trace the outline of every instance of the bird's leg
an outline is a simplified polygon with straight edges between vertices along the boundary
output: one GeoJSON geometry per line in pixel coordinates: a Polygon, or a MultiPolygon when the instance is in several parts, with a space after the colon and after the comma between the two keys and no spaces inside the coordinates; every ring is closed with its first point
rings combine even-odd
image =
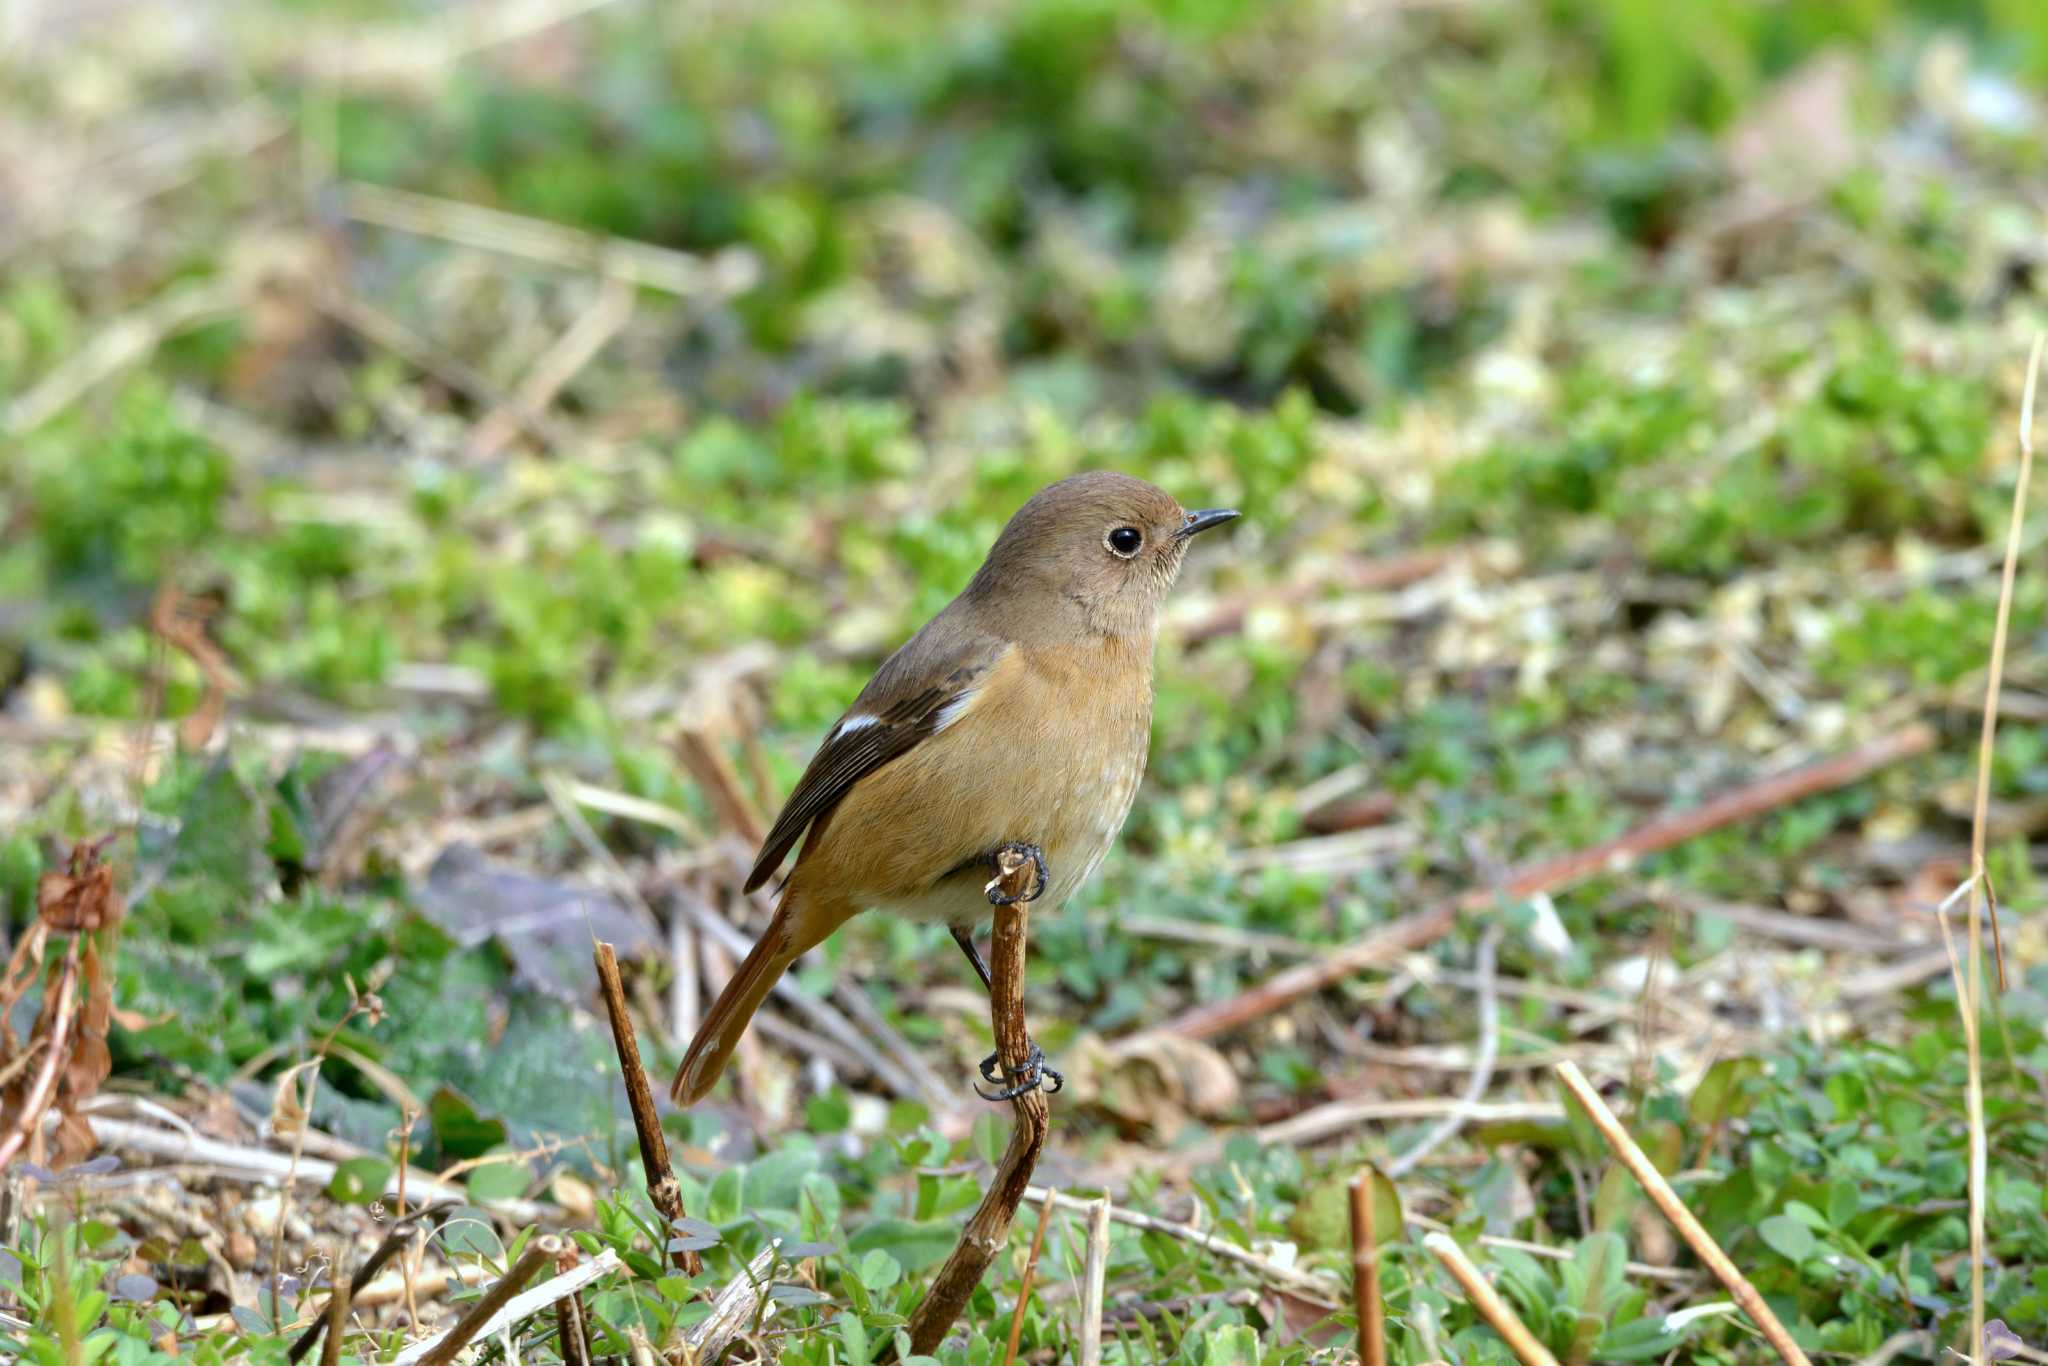
{"type": "MultiPolygon", "coordinates": [[[[1037,900],[1049,885],[1049,870],[1042,850],[1035,844],[1015,842],[998,847],[989,857],[997,877],[987,886],[987,900],[996,907],[1037,900]],[[1005,893],[999,887],[1010,871],[1022,868],[1019,861],[1006,870],[1003,855],[1009,854],[1032,863],[1035,881],[1030,893],[1020,896],[1005,893]]],[[[983,1079],[1000,1087],[988,1092],[977,1086],[973,1088],[981,1098],[993,1102],[1013,1099],[1045,1085],[1049,1094],[1063,1090],[1064,1075],[1046,1065],[1044,1051],[1033,1041],[1029,1041],[1028,1056],[1016,1079],[1005,1087],[999,1084],[1006,1078],[999,1074],[1000,1054],[992,1051],[978,1066],[983,1079]]],[[[951,931],[981,978],[986,989],[993,995],[992,977],[976,946],[968,929],[955,926],[951,931]]]]}
{"type": "Polygon", "coordinates": [[[993,985],[990,971],[973,938],[971,928],[960,925],[950,926],[950,932],[982,982],[986,991],[993,992],[993,985]]]}

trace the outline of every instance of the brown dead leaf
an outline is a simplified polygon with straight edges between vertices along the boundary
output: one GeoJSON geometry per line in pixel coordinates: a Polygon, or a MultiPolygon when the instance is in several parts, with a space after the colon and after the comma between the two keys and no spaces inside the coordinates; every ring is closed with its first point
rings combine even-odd
{"type": "Polygon", "coordinates": [[[101,861],[101,854],[112,835],[97,841],[82,841],[74,846],[65,871],[50,870],[39,879],[37,894],[38,915],[51,930],[70,933],[98,930],[118,917],[119,909],[113,894],[113,869],[101,861]]]}
{"type": "Polygon", "coordinates": [[[1192,1120],[1215,1120],[1236,1110],[1240,1094],[1235,1072],[1219,1052],[1201,1041],[1149,1032],[1110,1046],[1095,1035],[1083,1036],[1063,1050],[1063,1061],[1069,1067],[1068,1084],[1078,1100],[1114,1121],[1126,1135],[1172,1136],[1192,1120]]]}

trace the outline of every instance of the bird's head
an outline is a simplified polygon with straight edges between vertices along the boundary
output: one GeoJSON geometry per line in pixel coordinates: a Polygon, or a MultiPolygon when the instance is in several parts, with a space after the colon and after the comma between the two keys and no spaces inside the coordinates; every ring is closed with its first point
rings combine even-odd
{"type": "Polygon", "coordinates": [[[1107,470],[1072,475],[1039,491],[1010,519],[968,591],[1005,611],[1039,615],[1042,627],[1075,636],[1149,637],[1156,632],[1161,605],[1177,576],[1192,536],[1240,515],[1229,508],[1189,512],[1164,491],[1140,479],[1107,470]]]}

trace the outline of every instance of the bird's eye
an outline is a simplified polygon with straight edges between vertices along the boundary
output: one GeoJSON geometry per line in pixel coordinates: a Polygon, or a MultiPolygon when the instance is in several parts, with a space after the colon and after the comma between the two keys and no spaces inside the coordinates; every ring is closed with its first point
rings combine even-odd
{"type": "Polygon", "coordinates": [[[1105,544],[1112,553],[1127,559],[1136,555],[1143,545],[1143,535],[1136,527],[1122,526],[1112,530],[1106,538],[1105,544]]]}

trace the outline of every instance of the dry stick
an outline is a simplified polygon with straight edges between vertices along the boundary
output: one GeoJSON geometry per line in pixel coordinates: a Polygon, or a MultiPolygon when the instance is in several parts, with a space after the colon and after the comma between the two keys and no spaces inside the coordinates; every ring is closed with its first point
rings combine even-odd
{"type": "Polygon", "coordinates": [[[1046,1232],[1052,1213],[1054,1193],[1049,1190],[1044,1193],[1039,1221],[1033,1235],[1020,1281],[1017,1301],[1012,1316],[1006,1349],[1002,1366],[1013,1366],[1020,1343],[1022,1323],[1030,1295],[1046,1232]]]}
{"type": "Polygon", "coordinates": [[[1111,1203],[1105,1196],[1092,1202],[1089,1213],[1082,1292],[1082,1318],[1079,1360],[1082,1366],[1100,1366],[1102,1351],[1102,1320],[1109,1238],[1111,1203]]]}
{"type": "Polygon", "coordinates": [[[1361,1366],[1386,1366],[1384,1335],[1384,1306],[1380,1292],[1378,1274],[1379,1253],[1372,1209],[1373,1169],[1368,1163],[1349,1184],[1350,1219],[1353,1248],[1353,1279],[1359,1350],[1361,1366]]]}
{"type": "MultiPolygon", "coordinates": [[[[1967,1053],[1966,1106],[1969,1138],[1968,1225],[1970,1252],[1970,1353],[1983,1353],[1985,1318],[1985,1210],[1988,1169],[1988,1143],[1984,1110],[1979,1022],[1983,999],[1982,924],[1987,881],[1986,852],[1989,798],[1999,704],[2020,545],[2025,522],[2027,493],[2033,459],[2032,418],[2044,337],[2037,333],[2029,355],[2018,434],[2021,458],[2013,496],[1991,652],[1981,733],[1971,839],[1971,869],[1967,939],[1967,990],[1958,1002],[1967,1053]]],[[[2000,991],[2007,989],[2005,962],[1994,906],[1992,920],[2000,991]]],[[[1945,941],[1949,929],[1944,915],[1941,922],[1945,941]]]]}
{"type": "MultiPolygon", "coordinates": [[[[647,1190],[651,1201],[671,1229],[684,1215],[679,1185],[673,1173],[654,1098],[639,1053],[613,945],[600,940],[592,953],[612,1030],[639,1146],[647,1190]]],[[[694,1277],[702,1272],[701,1258],[693,1251],[674,1249],[673,1264],[686,1275],[694,1277]]]]}
{"type": "Polygon", "coordinates": [[[1455,1278],[1474,1307],[1504,1340],[1524,1366],[1559,1366],[1555,1358],[1510,1309],[1454,1240],[1446,1234],[1433,1232],[1424,1237],[1424,1245],[1455,1278]]]}
{"type": "Polygon", "coordinates": [[[1693,808],[1666,813],[1617,838],[1592,847],[1527,866],[1507,878],[1502,886],[1473,889],[1455,900],[1403,918],[1322,957],[1280,973],[1227,1000],[1189,1010],[1160,1027],[1163,1031],[1191,1038],[1210,1037],[1262,1017],[1368,967],[1378,965],[1437,940],[1453,928],[1459,915],[1492,908],[1502,896],[1520,898],[1556,891],[1712,831],[1859,780],[1877,770],[1930,749],[1935,736],[1930,727],[1916,722],[1843,754],[1763,779],[1693,808]]]}
{"type": "MultiPolygon", "coordinates": [[[[909,1328],[913,1354],[932,1354],[956,1320],[999,1249],[1004,1245],[1016,1209],[1024,1195],[1049,1128],[1049,1107],[1042,1087],[1013,1099],[1013,1136],[982,1200],[969,1219],[955,1247],[911,1317],[909,1328]]],[[[1028,861],[1006,849],[989,889],[1016,898],[996,908],[989,960],[992,974],[991,1018],[995,1042],[1006,1080],[1022,1077],[1031,1045],[1022,1001],[1029,904],[1021,898],[1033,879],[1028,861]]]]}
{"type": "Polygon", "coordinates": [[[418,1358],[419,1366],[447,1366],[456,1356],[543,1266],[555,1260],[561,1252],[561,1240],[554,1235],[543,1235],[532,1240],[507,1275],[490,1286],[431,1348],[418,1358]]]}
{"type": "Polygon", "coordinates": [[[329,1299],[325,1316],[326,1336],[322,1347],[321,1366],[338,1366],[342,1339],[345,1331],[350,1304],[350,1285],[339,1278],[338,1273],[342,1262],[338,1248],[331,1264],[335,1273],[334,1286],[329,1299]]]}
{"type": "Polygon", "coordinates": [[[1727,1288],[1738,1305],[1748,1314],[1783,1360],[1793,1366],[1810,1366],[1809,1360],[1751,1282],[1734,1265],[1620,1123],[1576,1065],[1568,1061],[1559,1064],[1555,1071],[1617,1156],[1684,1240],[1727,1288]]]}

